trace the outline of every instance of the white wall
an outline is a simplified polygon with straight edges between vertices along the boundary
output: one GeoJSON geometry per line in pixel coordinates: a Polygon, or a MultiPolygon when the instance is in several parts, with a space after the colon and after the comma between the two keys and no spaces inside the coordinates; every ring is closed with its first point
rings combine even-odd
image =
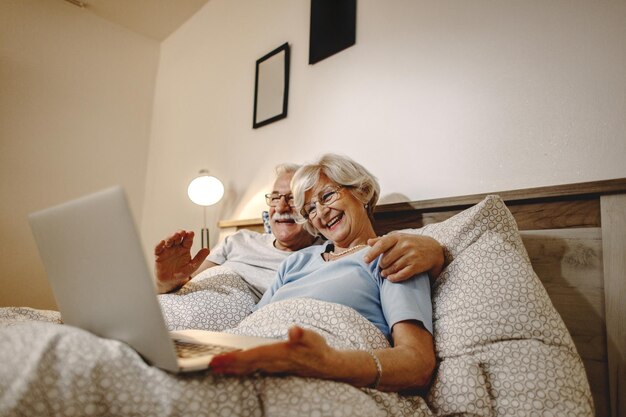
{"type": "Polygon", "coordinates": [[[380,178],[383,194],[400,193],[411,200],[622,177],[626,176],[626,1],[616,0],[597,2],[569,0],[500,2],[483,0],[471,1],[359,0],[356,45],[313,66],[308,65],[309,2],[304,0],[240,1],[213,0],[163,43],[156,90],[155,107],[143,221],[143,238],[148,247],[167,233],[181,227],[199,229],[203,213],[186,198],[186,186],[201,167],[225,181],[228,195],[222,203],[209,209],[209,221],[214,225],[218,219],[257,217],[264,207],[261,196],[271,183],[273,165],[285,161],[303,162],[329,151],[348,154],[372,170],[380,178]],[[251,129],[255,60],[287,40],[292,46],[291,76],[288,118],[256,130],[251,129]]]}
{"type": "Polygon", "coordinates": [[[1,0],[0,5],[0,180],[0,306],[23,305],[40,308],[55,308],[55,303],[41,264],[27,220],[28,213],[115,184],[121,184],[126,188],[132,209],[139,223],[144,197],[144,189],[151,116],[159,50],[158,43],[123,29],[63,1],[37,0],[1,0]]]}
{"type": "Polygon", "coordinates": [[[465,4],[457,1],[359,0],[356,45],[311,67],[308,63],[309,0],[213,0],[161,45],[132,33],[59,0],[4,0],[0,2],[0,258],[0,305],[27,305],[40,308],[55,308],[25,216],[30,212],[118,182],[126,187],[148,251],[164,235],[180,227],[199,229],[203,211],[186,199],[186,186],[201,167],[225,181],[227,196],[221,203],[208,209],[215,244],[217,219],[257,217],[264,207],[261,196],[271,183],[273,165],[285,161],[303,162],[329,151],[348,154],[372,170],[380,178],[384,195],[396,193],[417,199],[621,177],[626,177],[626,4],[621,0],[592,1],[569,0],[502,2],[479,0],[465,4]],[[286,41],[292,45],[289,117],[256,130],[251,129],[255,60],[286,41]]]}

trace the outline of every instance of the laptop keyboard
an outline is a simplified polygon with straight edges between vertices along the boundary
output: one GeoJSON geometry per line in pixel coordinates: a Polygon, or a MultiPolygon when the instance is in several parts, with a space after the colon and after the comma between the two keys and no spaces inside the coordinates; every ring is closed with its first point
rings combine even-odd
{"type": "Polygon", "coordinates": [[[232,351],[239,350],[238,348],[228,346],[208,344],[201,344],[186,342],[180,340],[174,339],[177,356],[181,358],[190,358],[212,354],[215,355],[232,351]]]}

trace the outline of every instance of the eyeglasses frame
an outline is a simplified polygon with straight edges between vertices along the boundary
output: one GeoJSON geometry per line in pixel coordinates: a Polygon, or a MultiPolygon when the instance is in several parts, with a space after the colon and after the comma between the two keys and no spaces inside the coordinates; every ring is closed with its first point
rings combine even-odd
{"type": "Polygon", "coordinates": [[[311,201],[304,205],[300,211],[300,215],[305,219],[311,221],[317,216],[317,212],[319,208],[319,206],[323,207],[327,207],[329,206],[341,198],[341,196],[339,193],[340,190],[347,187],[342,185],[338,185],[330,189],[337,195],[331,202],[325,204],[320,202],[319,199],[320,194],[330,192],[330,190],[323,190],[318,193],[318,200],[314,202],[316,209],[315,214],[311,218],[309,213],[306,213],[305,209],[308,205],[309,207],[314,203],[311,201]]]}
{"type": "Polygon", "coordinates": [[[286,194],[274,193],[264,194],[266,200],[266,204],[270,207],[277,207],[280,202],[280,201],[284,199],[285,203],[290,207],[295,207],[295,205],[289,204],[289,198],[287,197],[291,196],[293,202],[293,194],[291,193],[286,194]],[[271,205],[272,199],[277,196],[276,203],[271,205]]]}

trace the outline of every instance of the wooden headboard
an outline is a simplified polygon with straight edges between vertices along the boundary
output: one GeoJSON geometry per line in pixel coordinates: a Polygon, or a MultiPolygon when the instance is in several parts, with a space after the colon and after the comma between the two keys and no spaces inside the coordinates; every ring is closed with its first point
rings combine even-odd
{"type": "MultiPolygon", "coordinates": [[[[570,332],[585,366],[594,399],[597,416],[626,416],[626,178],[611,180],[563,185],[382,205],[378,206],[375,213],[377,234],[383,234],[393,230],[422,227],[426,224],[442,221],[479,202],[488,194],[498,194],[504,200],[516,219],[520,232],[534,268],[570,332]]],[[[261,219],[220,222],[219,227],[244,228],[263,231],[261,219]]]]}

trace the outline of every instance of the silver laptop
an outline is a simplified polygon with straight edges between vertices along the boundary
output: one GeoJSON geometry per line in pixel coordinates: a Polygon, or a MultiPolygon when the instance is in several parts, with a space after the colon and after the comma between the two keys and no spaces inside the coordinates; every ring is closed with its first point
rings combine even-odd
{"type": "Polygon", "coordinates": [[[275,340],[199,330],[168,332],[155,290],[155,285],[147,264],[124,191],[118,186],[32,214],[29,220],[64,323],[82,328],[99,336],[125,342],[137,351],[147,362],[171,372],[207,370],[211,358],[217,353],[230,350],[244,349],[275,342],[275,340]]]}

